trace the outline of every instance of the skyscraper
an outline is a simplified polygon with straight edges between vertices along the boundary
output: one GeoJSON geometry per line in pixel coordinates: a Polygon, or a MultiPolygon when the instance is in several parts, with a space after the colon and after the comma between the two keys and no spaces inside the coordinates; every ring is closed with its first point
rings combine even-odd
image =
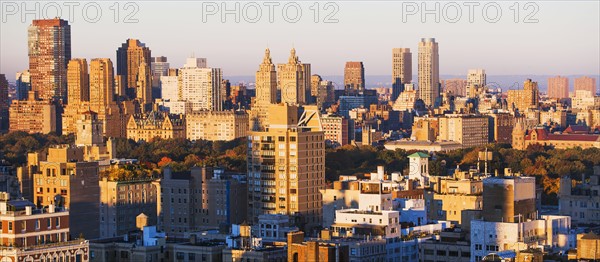
{"type": "Polygon", "coordinates": [[[392,59],[393,68],[392,75],[392,95],[391,99],[392,101],[396,100],[400,93],[404,91],[404,84],[410,84],[412,81],[412,54],[409,48],[393,48],[392,53],[393,58],[392,59]]]}
{"type": "Polygon", "coordinates": [[[107,107],[107,105],[114,101],[115,88],[114,87],[114,68],[111,60],[107,58],[98,58],[96,59],[92,59],[90,65],[90,98],[89,100],[93,110],[97,112],[107,107]]]}
{"type": "Polygon", "coordinates": [[[364,91],[365,87],[364,67],[362,62],[346,62],[344,73],[344,86],[346,91],[364,91]]]}
{"type": "Polygon", "coordinates": [[[141,63],[146,63],[146,65],[150,65],[151,61],[151,52],[149,48],[145,46],[145,44],[136,39],[128,39],[121,47],[117,49],[117,75],[123,76],[125,85],[125,90],[129,91],[130,98],[134,98],[136,97],[134,93],[137,87],[138,75],[141,63]]]}
{"type": "Polygon", "coordinates": [[[554,98],[558,99],[567,98],[569,97],[569,89],[568,78],[559,76],[555,76],[557,77],[548,78],[548,97],[550,98],[554,98]]]}
{"type": "Polygon", "coordinates": [[[167,57],[161,56],[159,57],[151,57],[151,61],[152,81],[152,97],[153,99],[157,98],[161,98],[161,87],[160,76],[167,76],[169,72],[170,66],[167,60],[167,57]]]}
{"type": "Polygon", "coordinates": [[[8,108],[9,110],[8,91],[8,80],[7,80],[5,75],[4,74],[0,74],[0,131],[8,130],[8,126],[9,122],[8,117],[9,117],[9,113],[8,108]]]}
{"type": "Polygon", "coordinates": [[[15,79],[16,79],[15,83],[16,87],[16,99],[19,100],[27,100],[28,98],[28,92],[31,91],[31,76],[29,70],[22,70],[24,71],[17,72],[16,75],[15,79]]]}
{"type": "Polygon", "coordinates": [[[67,97],[67,104],[77,104],[83,101],[89,101],[89,82],[88,67],[86,59],[73,59],[68,62],[67,79],[67,88],[68,92],[67,97]]]}
{"type": "Polygon", "coordinates": [[[189,58],[187,62],[179,71],[181,78],[181,95],[183,101],[190,102],[194,111],[201,110],[221,111],[223,102],[221,93],[222,89],[222,72],[220,68],[206,68],[205,59],[189,58]]]}
{"type": "Polygon", "coordinates": [[[422,99],[425,105],[435,107],[439,96],[439,61],[438,44],[434,38],[422,38],[418,47],[418,84],[419,98],[422,99]]]}
{"type": "Polygon", "coordinates": [[[307,91],[310,96],[311,75],[310,70],[310,64],[302,64],[296,54],[296,50],[292,47],[287,64],[278,64],[277,69],[278,88],[281,92],[281,102],[296,105],[301,105],[306,103],[307,91]]]}
{"type": "Polygon", "coordinates": [[[591,95],[596,95],[597,93],[596,79],[585,76],[581,76],[583,77],[577,78],[574,81],[574,90],[575,92],[579,90],[585,90],[589,91],[593,94],[591,95]]]}
{"type": "Polygon", "coordinates": [[[283,214],[295,217],[298,225],[303,230],[308,230],[312,228],[321,226],[322,214],[322,197],[319,190],[324,188],[325,178],[325,151],[324,134],[321,127],[318,109],[314,106],[298,107],[294,105],[278,104],[270,106],[268,117],[269,128],[262,132],[250,132],[249,148],[252,152],[248,154],[248,190],[249,204],[248,213],[250,221],[257,222],[258,216],[262,214],[283,214]]]}
{"type": "Polygon", "coordinates": [[[67,95],[67,65],[71,57],[71,37],[70,26],[67,21],[56,18],[45,20],[33,20],[32,25],[28,28],[29,64],[32,90],[37,91],[39,98],[44,100],[51,99],[60,99],[65,100],[67,95]]]}
{"type": "Polygon", "coordinates": [[[268,124],[267,119],[268,109],[271,104],[277,103],[277,73],[275,69],[275,65],[272,62],[269,49],[267,48],[262,62],[259,66],[259,68],[255,75],[256,79],[256,95],[252,105],[251,128],[254,131],[264,131],[268,124]]]}
{"type": "Polygon", "coordinates": [[[141,62],[139,66],[137,77],[136,88],[136,99],[139,103],[142,110],[146,111],[150,110],[150,105],[152,102],[152,88],[151,83],[152,79],[151,70],[149,64],[145,62],[141,62]]]}

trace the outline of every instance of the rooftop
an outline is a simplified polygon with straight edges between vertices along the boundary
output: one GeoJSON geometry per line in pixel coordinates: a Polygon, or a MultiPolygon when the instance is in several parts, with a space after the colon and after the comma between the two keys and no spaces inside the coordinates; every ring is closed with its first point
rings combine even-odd
{"type": "Polygon", "coordinates": [[[414,153],[408,156],[410,158],[429,158],[429,155],[425,153],[421,152],[418,152],[414,153]]]}

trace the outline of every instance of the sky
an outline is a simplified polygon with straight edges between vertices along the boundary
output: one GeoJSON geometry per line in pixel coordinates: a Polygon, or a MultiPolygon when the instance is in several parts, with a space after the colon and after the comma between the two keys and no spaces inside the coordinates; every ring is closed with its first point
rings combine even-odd
{"type": "Polygon", "coordinates": [[[274,63],[286,63],[291,47],[295,48],[301,61],[312,65],[312,73],[324,75],[343,75],[345,61],[363,61],[367,75],[391,75],[391,52],[394,47],[410,48],[413,55],[413,73],[417,72],[417,46],[421,38],[435,38],[439,45],[441,75],[465,75],[469,68],[483,68],[490,75],[600,75],[600,1],[534,1],[529,3],[525,1],[467,2],[436,1],[418,2],[399,1],[269,2],[231,1],[138,1],[126,6],[126,2],[105,1],[92,2],[2,1],[0,28],[0,73],[6,74],[12,80],[16,72],[28,68],[27,47],[27,28],[33,19],[59,16],[70,21],[72,38],[72,57],[88,59],[102,57],[116,59],[116,50],[127,38],[137,38],[150,47],[153,56],[166,56],[173,67],[181,67],[188,56],[206,57],[209,66],[222,68],[225,76],[253,76],[263,58],[265,48],[270,48],[274,63]]]}

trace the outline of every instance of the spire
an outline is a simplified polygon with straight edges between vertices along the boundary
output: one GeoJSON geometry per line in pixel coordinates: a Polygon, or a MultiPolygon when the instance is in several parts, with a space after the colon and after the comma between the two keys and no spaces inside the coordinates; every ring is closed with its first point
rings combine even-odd
{"type": "Polygon", "coordinates": [[[296,52],[295,48],[292,48],[290,52],[289,62],[290,64],[294,64],[298,63],[298,57],[296,56],[296,52]]]}
{"type": "Polygon", "coordinates": [[[270,55],[270,50],[271,49],[267,48],[265,50],[265,55],[263,61],[264,64],[272,64],[272,61],[270,55]]]}

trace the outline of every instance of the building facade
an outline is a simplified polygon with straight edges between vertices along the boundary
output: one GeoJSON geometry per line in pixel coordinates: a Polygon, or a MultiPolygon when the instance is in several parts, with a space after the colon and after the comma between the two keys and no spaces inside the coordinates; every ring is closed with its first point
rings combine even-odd
{"type": "Polygon", "coordinates": [[[38,167],[38,171],[32,174],[33,199],[35,204],[39,206],[46,206],[53,205],[69,209],[70,232],[72,239],[81,235],[87,238],[91,239],[99,237],[99,206],[100,192],[98,180],[99,162],[90,162],[84,161],[84,151],[82,147],[58,146],[57,148],[48,148],[48,153],[44,160],[38,158],[39,162],[28,163],[28,165],[38,167]]]}
{"type": "Polygon", "coordinates": [[[438,44],[434,38],[422,38],[418,46],[418,84],[419,98],[422,99],[426,106],[430,106],[435,107],[437,101],[440,94],[439,81],[439,59],[438,44]]]}
{"type": "Polygon", "coordinates": [[[392,48],[392,95],[391,100],[395,101],[400,94],[404,91],[404,85],[412,83],[412,54],[409,48],[392,48]]]}
{"type": "Polygon", "coordinates": [[[22,131],[30,133],[42,133],[46,134],[52,132],[59,132],[57,125],[57,117],[56,106],[48,100],[42,100],[38,98],[37,92],[30,90],[28,100],[13,100],[9,110],[9,131],[22,131]]]}
{"type": "Polygon", "coordinates": [[[71,33],[70,26],[66,20],[55,18],[56,19],[38,20],[34,20],[28,29],[28,39],[29,69],[31,77],[31,85],[32,91],[37,91],[41,100],[46,100],[56,99],[67,100],[67,66],[71,57],[71,33]]]}
{"type": "Polygon", "coordinates": [[[362,62],[346,62],[344,73],[344,87],[346,91],[363,91],[365,88],[365,80],[364,67],[362,62]]]}
{"type": "Polygon", "coordinates": [[[311,77],[310,64],[306,64],[301,62],[296,54],[296,51],[293,47],[290,52],[290,56],[287,64],[277,64],[277,81],[281,99],[279,100],[283,103],[287,103],[291,105],[302,105],[306,103],[307,95],[310,96],[311,77]]]}
{"type": "Polygon", "coordinates": [[[151,50],[143,43],[136,39],[126,39],[128,40],[119,47],[116,52],[117,56],[117,75],[122,76],[125,86],[124,91],[129,94],[132,99],[136,97],[135,91],[138,84],[137,83],[139,76],[140,65],[144,63],[149,66],[151,62],[151,50]]]}
{"type": "Polygon", "coordinates": [[[157,222],[158,187],[152,178],[140,178],[132,180],[121,180],[105,176],[99,181],[100,195],[100,238],[107,238],[120,236],[136,229],[136,217],[141,214],[146,216],[148,223],[155,225],[157,222]]]}
{"type": "Polygon", "coordinates": [[[131,116],[127,125],[127,138],[137,141],[150,141],[155,138],[168,139],[185,138],[186,134],[185,129],[185,119],[180,116],[170,114],[162,112],[153,111],[151,112],[139,115],[131,115],[131,116]]]}
{"type": "Polygon", "coordinates": [[[517,109],[521,112],[525,112],[529,109],[537,109],[539,105],[539,91],[537,82],[530,81],[532,79],[527,79],[524,83],[523,90],[508,90],[507,102],[509,109],[513,110],[513,111],[517,109]]]}
{"type": "Polygon", "coordinates": [[[1,246],[0,261],[46,261],[50,260],[65,261],[80,261],[84,262],[89,261],[89,244],[87,240],[81,239],[74,239],[73,241],[69,235],[69,211],[52,205],[41,209],[36,208],[34,204],[26,200],[8,200],[7,194],[0,194],[0,242],[1,246]]]}
{"type": "Polygon", "coordinates": [[[567,77],[555,76],[557,77],[548,78],[548,97],[550,98],[559,99],[568,98],[569,96],[569,80],[567,77]]]}
{"type": "Polygon", "coordinates": [[[249,125],[249,118],[247,113],[243,111],[198,111],[196,112],[185,114],[186,132],[186,138],[191,140],[228,141],[247,136],[249,125]]]}
{"type": "Polygon", "coordinates": [[[488,144],[489,138],[489,120],[487,116],[469,115],[448,115],[439,118],[439,134],[438,141],[455,141],[461,143],[465,149],[466,148],[488,144]]]}
{"type": "Polygon", "coordinates": [[[323,189],[325,180],[325,143],[319,115],[315,106],[302,108],[283,104],[271,106],[269,113],[269,126],[265,132],[250,132],[248,142],[248,197],[249,201],[248,220],[256,222],[256,218],[262,214],[275,214],[279,213],[296,217],[299,228],[311,228],[320,226],[322,218],[321,212],[322,198],[319,190],[323,189]]]}
{"type": "Polygon", "coordinates": [[[584,76],[577,78],[574,81],[574,91],[583,90],[588,91],[593,95],[591,96],[596,96],[597,92],[596,79],[590,77],[584,76]]]}

